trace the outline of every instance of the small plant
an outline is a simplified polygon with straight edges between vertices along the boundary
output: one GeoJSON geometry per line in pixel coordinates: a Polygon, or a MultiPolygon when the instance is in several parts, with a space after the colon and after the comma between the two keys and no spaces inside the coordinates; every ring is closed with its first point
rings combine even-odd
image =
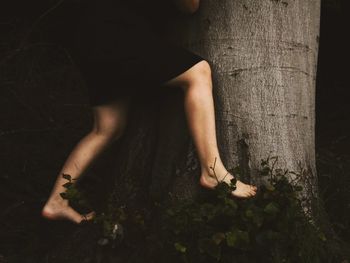
{"type": "Polygon", "coordinates": [[[235,177],[230,180],[230,184],[225,183],[225,181],[224,180],[229,173],[228,171],[222,180],[219,180],[216,174],[215,167],[217,158],[215,157],[214,163],[213,166],[210,166],[210,169],[212,169],[214,174],[214,176],[217,182],[216,188],[218,191],[219,192],[225,196],[226,195],[230,194],[232,190],[233,191],[237,189],[236,188],[237,178],[235,177]]]}
{"type": "MultiPolygon", "coordinates": [[[[129,224],[133,227],[137,226],[141,229],[145,229],[145,222],[142,213],[135,211],[128,211],[125,205],[116,205],[117,203],[113,194],[112,194],[107,201],[107,206],[106,210],[100,213],[97,213],[91,221],[91,223],[96,224],[100,230],[100,237],[97,241],[97,244],[101,246],[108,246],[112,248],[121,243],[124,238],[124,226],[129,224]]],[[[90,211],[94,210],[89,203],[85,195],[81,190],[77,188],[73,178],[68,174],[63,174],[62,177],[68,181],[63,185],[66,190],[60,194],[62,198],[68,200],[71,206],[80,211],[90,211]]]]}
{"type": "Polygon", "coordinates": [[[83,209],[87,209],[91,210],[91,207],[86,198],[83,192],[82,192],[77,188],[75,183],[76,179],[71,177],[71,175],[64,173],[63,172],[62,177],[68,181],[63,186],[66,190],[60,194],[62,198],[68,200],[71,206],[75,207],[79,210],[83,209]]]}
{"type": "MultiPolygon", "coordinates": [[[[169,199],[156,205],[160,210],[160,223],[156,230],[148,231],[144,215],[127,209],[125,205],[118,206],[114,196],[110,196],[106,211],[96,216],[93,221],[100,226],[101,236],[97,242],[101,246],[114,247],[122,241],[126,235],[130,235],[128,239],[148,240],[146,249],[150,259],[167,259],[167,262],[205,263],[216,262],[227,263],[238,262],[305,262],[309,263],[326,262],[327,258],[326,250],[327,240],[323,232],[309,222],[302,209],[301,202],[297,197],[298,192],[302,190],[301,186],[291,184],[285,176],[289,173],[298,176],[305,176],[304,170],[302,174],[274,168],[278,157],[269,157],[265,160],[261,160],[260,176],[267,177],[268,183],[261,186],[256,196],[251,198],[238,200],[233,198],[231,192],[236,189],[236,183],[240,176],[240,170],[238,166],[231,170],[235,176],[228,184],[222,180],[218,180],[215,171],[215,162],[212,168],[218,183],[214,189],[193,200],[183,200],[179,202],[169,199]],[[124,227],[131,231],[126,234],[124,227]]],[[[64,175],[68,181],[65,185],[67,191],[61,196],[80,205],[86,203],[79,201],[84,197],[75,187],[70,176],[64,175]]]]}
{"type": "MultiPolygon", "coordinates": [[[[164,250],[177,257],[174,262],[265,262],[323,262],[326,257],[322,249],[326,239],[323,233],[309,223],[303,213],[300,202],[296,196],[296,191],[301,191],[303,187],[291,185],[286,178],[287,170],[273,169],[278,157],[269,157],[261,162],[262,169],[260,171],[261,176],[269,176],[269,184],[263,185],[257,195],[253,198],[236,201],[231,194],[234,182],[230,184],[220,181],[211,194],[202,196],[197,200],[193,200],[167,203],[163,205],[163,234],[162,239],[165,243],[164,250]]],[[[233,169],[239,178],[239,166],[233,169]]]]}
{"type": "Polygon", "coordinates": [[[124,224],[131,218],[127,211],[125,205],[117,206],[114,201],[113,195],[111,195],[108,201],[108,205],[106,211],[103,212],[95,217],[95,222],[101,226],[101,233],[102,237],[98,240],[98,244],[102,246],[109,245],[112,247],[114,247],[121,242],[124,238],[124,224]]]}

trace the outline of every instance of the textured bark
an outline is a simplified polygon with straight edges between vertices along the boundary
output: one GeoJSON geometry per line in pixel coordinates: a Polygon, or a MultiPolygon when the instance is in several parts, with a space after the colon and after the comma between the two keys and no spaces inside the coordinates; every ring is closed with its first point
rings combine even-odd
{"type": "MultiPolygon", "coordinates": [[[[257,173],[262,158],[266,158],[269,153],[273,156],[278,156],[279,160],[275,166],[297,172],[302,166],[306,169],[303,195],[309,202],[312,194],[317,198],[317,189],[315,159],[315,91],[320,15],[320,0],[223,0],[219,1],[202,0],[200,8],[194,16],[187,19],[180,18],[174,25],[169,37],[191,50],[203,56],[212,66],[218,142],[223,161],[227,168],[239,165],[244,172],[243,180],[259,185],[263,183],[257,173]]],[[[305,202],[305,210],[311,204],[305,202]]]]}

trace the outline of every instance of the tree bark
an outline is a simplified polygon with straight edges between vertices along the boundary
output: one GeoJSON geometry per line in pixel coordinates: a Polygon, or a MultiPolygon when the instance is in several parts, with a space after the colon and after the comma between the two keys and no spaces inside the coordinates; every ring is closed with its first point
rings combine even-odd
{"type": "MultiPolygon", "coordinates": [[[[303,192],[299,199],[304,200],[303,206],[307,215],[311,214],[312,197],[318,197],[315,161],[315,92],[320,16],[320,0],[271,0],[267,1],[253,0],[224,0],[220,1],[202,0],[199,10],[193,15],[180,15],[170,26],[167,38],[202,56],[211,64],[213,75],[213,87],[216,116],[216,127],[219,150],[226,168],[230,169],[239,165],[243,172],[241,180],[258,185],[265,183],[258,173],[262,159],[266,159],[268,155],[277,156],[279,160],[274,167],[299,172],[304,169],[301,179],[289,174],[291,180],[302,179],[303,192]]],[[[196,150],[189,134],[183,108],[183,93],[167,90],[163,90],[160,96],[162,102],[159,107],[160,111],[153,163],[149,175],[145,175],[151,180],[150,195],[154,198],[164,198],[164,194],[171,192],[175,198],[194,198],[200,189],[198,182],[200,171],[196,150]]],[[[137,164],[129,161],[130,166],[135,168],[137,164]]],[[[140,140],[136,145],[143,145],[140,140]]]]}
{"type": "MultiPolygon", "coordinates": [[[[279,158],[276,168],[286,168],[297,173],[301,166],[305,168],[303,184],[304,190],[301,197],[306,199],[304,203],[305,212],[310,212],[311,196],[317,197],[317,182],[315,162],[315,92],[320,16],[320,0],[234,0],[224,0],[220,1],[202,0],[200,8],[193,16],[186,19],[180,18],[172,25],[169,38],[206,58],[212,67],[218,143],[221,156],[227,168],[239,165],[244,172],[242,180],[259,185],[264,183],[258,173],[261,159],[265,159],[270,154],[279,158]]],[[[187,155],[187,164],[182,169],[182,174],[173,187],[180,197],[187,192],[195,192],[195,187],[183,182],[185,180],[189,181],[195,176],[183,171],[193,171],[193,163],[197,162],[191,146],[187,155]]]]}

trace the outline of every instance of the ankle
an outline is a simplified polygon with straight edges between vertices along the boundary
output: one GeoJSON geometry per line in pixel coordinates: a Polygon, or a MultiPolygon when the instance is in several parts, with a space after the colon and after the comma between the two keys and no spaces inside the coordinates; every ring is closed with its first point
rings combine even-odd
{"type": "Polygon", "coordinates": [[[55,193],[53,194],[49,197],[49,198],[47,202],[49,204],[63,205],[67,205],[68,204],[68,200],[61,198],[63,197],[59,194],[61,193],[55,193]]]}
{"type": "Polygon", "coordinates": [[[208,164],[201,167],[202,175],[203,176],[207,177],[211,177],[215,178],[215,174],[218,178],[221,178],[225,176],[228,172],[221,161],[216,161],[215,165],[213,164],[208,164]]]}

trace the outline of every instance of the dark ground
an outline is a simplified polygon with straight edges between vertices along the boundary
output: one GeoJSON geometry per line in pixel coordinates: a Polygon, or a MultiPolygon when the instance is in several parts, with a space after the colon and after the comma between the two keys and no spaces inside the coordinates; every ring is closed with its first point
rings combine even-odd
{"type": "MultiPolygon", "coordinates": [[[[38,2],[38,6],[29,5],[18,10],[14,1],[12,7],[0,8],[1,15],[0,26],[0,147],[0,202],[1,206],[0,219],[0,262],[5,262],[14,255],[22,255],[23,262],[32,262],[29,256],[42,254],[54,244],[54,238],[50,239],[48,233],[65,234],[56,232],[40,219],[39,212],[50,191],[53,182],[67,155],[77,142],[90,128],[92,119],[88,104],[86,92],[82,86],[79,76],[66,53],[57,46],[44,44],[47,37],[45,30],[33,30],[32,35],[33,41],[21,42],[30,25],[48,4],[38,2]],[[26,47],[24,51],[16,53],[15,49],[22,43],[26,47]]],[[[344,241],[350,242],[350,157],[350,131],[348,73],[347,15],[342,1],[323,1],[322,10],[316,105],[316,139],[317,165],[320,189],[329,217],[336,232],[344,241]]],[[[89,172],[86,178],[96,185],[96,192],[111,179],[104,168],[112,161],[108,150],[89,172]]]]}

